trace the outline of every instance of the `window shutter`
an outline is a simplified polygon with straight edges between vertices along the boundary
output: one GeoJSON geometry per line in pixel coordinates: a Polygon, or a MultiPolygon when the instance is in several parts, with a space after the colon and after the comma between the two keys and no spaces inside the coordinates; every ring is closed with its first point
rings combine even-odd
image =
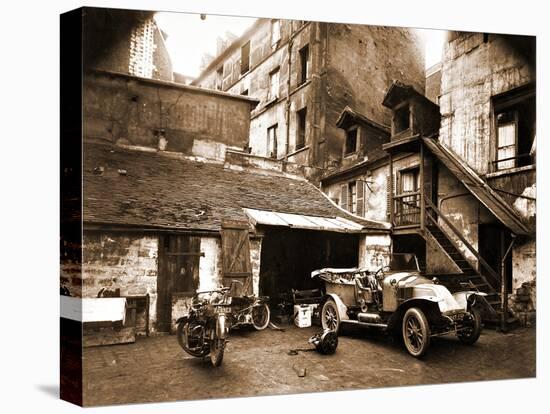
{"type": "Polygon", "coordinates": [[[340,206],[344,209],[347,210],[349,210],[348,196],[348,185],[346,184],[342,184],[344,185],[341,185],[340,206]]]}
{"type": "Polygon", "coordinates": [[[364,203],[364,188],[365,186],[363,181],[361,180],[357,180],[356,182],[357,198],[357,215],[363,217],[364,217],[365,213],[364,203]]]}
{"type": "Polygon", "coordinates": [[[389,219],[390,214],[391,194],[391,176],[388,174],[386,177],[386,214],[389,219]]]}

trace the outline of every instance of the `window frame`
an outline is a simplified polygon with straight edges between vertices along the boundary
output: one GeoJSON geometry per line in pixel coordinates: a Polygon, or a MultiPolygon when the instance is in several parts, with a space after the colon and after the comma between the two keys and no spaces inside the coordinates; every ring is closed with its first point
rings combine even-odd
{"type": "Polygon", "coordinates": [[[296,112],[296,130],[295,151],[300,149],[305,148],[307,139],[307,107],[305,106],[296,112]],[[303,115],[303,121],[302,118],[302,113],[303,115]]]}
{"type": "Polygon", "coordinates": [[[492,141],[492,154],[489,163],[489,172],[505,172],[519,167],[535,165],[536,161],[532,154],[532,148],[536,139],[536,90],[535,83],[531,82],[513,89],[498,94],[491,97],[491,103],[492,109],[491,113],[492,121],[491,123],[492,127],[491,135],[492,141]],[[514,157],[509,159],[505,158],[499,159],[499,149],[504,148],[499,145],[499,128],[498,115],[507,112],[514,112],[515,135],[514,150],[514,157]],[[529,105],[532,98],[534,107],[534,117],[533,134],[529,152],[520,153],[522,145],[521,139],[525,139],[520,136],[522,118],[520,113],[522,105],[529,105]],[[504,167],[498,167],[503,164],[506,165],[512,160],[513,165],[504,167]],[[527,163],[522,162],[523,158],[531,158],[527,163]]]}
{"type": "Polygon", "coordinates": [[[344,157],[352,156],[353,155],[358,152],[359,148],[360,127],[358,125],[354,125],[345,130],[344,152],[344,157]],[[355,147],[352,151],[348,151],[348,134],[351,132],[355,132],[355,147]]]}
{"type": "Polygon", "coordinates": [[[270,72],[268,76],[269,76],[268,100],[269,101],[277,99],[279,99],[280,95],[280,67],[278,66],[270,72]],[[273,88],[272,79],[275,74],[277,75],[277,85],[275,86],[275,90],[276,92],[274,96],[273,94],[273,88]]]}
{"type": "Polygon", "coordinates": [[[309,78],[310,64],[309,62],[310,58],[310,51],[309,44],[306,44],[300,48],[298,52],[299,54],[300,69],[298,81],[298,86],[305,84],[309,78]],[[304,59],[304,55],[307,54],[304,59]]]}
{"type": "Polygon", "coordinates": [[[249,72],[250,68],[251,47],[251,43],[250,40],[249,40],[241,46],[240,70],[240,75],[242,76],[249,72]],[[247,54],[246,65],[244,65],[243,54],[243,50],[247,50],[247,54]]]}
{"type": "Polygon", "coordinates": [[[278,158],[278,145],[277,141],[278,137],[278,123],[276,123],[267,128],[267,157],[274,158],[278,158]],[[273,131],[273,136],[271,136],[270,131],[273,131]]]}
{"type": "Polygon", "coordinates": [[[281,20],[277,19],[272,19],[271,22],[270,32],[271,40],[271,46],[274,50],[278,45],[281,39],[281,20]],[[276,27],[278,28],[275,32],[274,28],[276,27]],[[273,35],[276,33],[276,36],[273,35]]]}

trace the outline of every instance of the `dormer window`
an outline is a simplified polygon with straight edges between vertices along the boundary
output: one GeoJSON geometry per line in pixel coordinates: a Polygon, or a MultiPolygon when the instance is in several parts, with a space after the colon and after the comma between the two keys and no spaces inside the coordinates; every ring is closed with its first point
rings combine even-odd
{"type": "Polygon", "coordinates": [[[346,131],[346,137],[344,151],[344,155],[347,156],[353,154],[357,151],[358,141],[358,127],[352,127],[346,131]]]}
{"type": "Polygon", "coordinates": [[[394,115],[393,123],[394,129],[394,134],[397,134],[406,130],[410,128],[410,111],[408,103],[395,110],[394,115]]]}

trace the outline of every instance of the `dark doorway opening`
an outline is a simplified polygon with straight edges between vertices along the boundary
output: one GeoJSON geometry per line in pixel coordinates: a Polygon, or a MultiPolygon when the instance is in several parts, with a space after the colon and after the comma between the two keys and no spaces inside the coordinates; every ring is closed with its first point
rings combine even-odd
{"type": "Polygon", "coordinates": [[[405,235],[393,236],[393,253],[412,253],[416,255],[419,265],[421,271],[425,273],[426,267],[426,242],[420,235],[416,234],[409,234],[405,235]]]}
{"type": "MultiPolygon", "coordinates": [[[[498,291],[500,291],[501,285],[501,261],[511,241],[511,237],[510,232],[497,223],[490,224],[479,224],[479,237],[478,250],[480,255],[497,274],[500,280],[494,280],[482,266],[480,266],[480,272],[485,275],[488,282],[498,291]]],[[[509,253],[504,265],[508,292],[512,291],[512,255],[509,253]]]]}
{"type": "Polygon", "coordinates": [[[266,227],[262,243],[259,287],[260,295],[266,295],[275,300],[287,294],[293,289],[301,290],[322,288],[319,278],[311,278],[311,271],[326,267],[344,268],[358,266],[358,235],[329,232],[287,229],[288,228],[266,227]]]}

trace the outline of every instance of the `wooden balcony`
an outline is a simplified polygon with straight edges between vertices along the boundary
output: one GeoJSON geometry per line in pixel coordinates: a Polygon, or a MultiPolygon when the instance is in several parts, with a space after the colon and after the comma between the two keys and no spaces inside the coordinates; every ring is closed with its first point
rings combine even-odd
{"type": "Polygon", "coordinates": [[[408,193],[393,196],[393,213],[394,225],[396,228],[403,227],[419,227],[421,224],[421,192],[410,192],[408,193]]]}

